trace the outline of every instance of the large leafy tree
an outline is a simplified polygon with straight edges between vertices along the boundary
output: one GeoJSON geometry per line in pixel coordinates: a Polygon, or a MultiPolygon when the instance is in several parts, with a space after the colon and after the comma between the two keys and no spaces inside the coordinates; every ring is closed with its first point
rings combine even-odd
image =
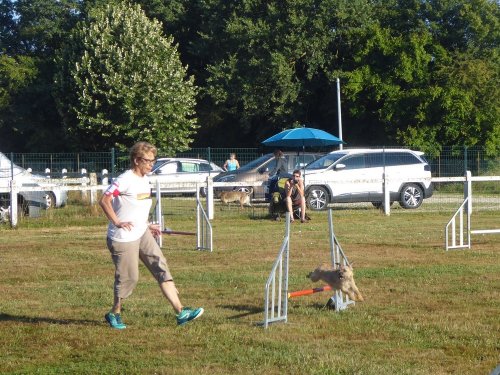
{"type": "Polygon", "coordinates": [[[367,39],[366,48],[354,51],[359,64],[350,71],[346,91],[353,103],[352,110],[358,118],[374,119],[388,139],[435,154],[445,145],[469,146],[485,145],[489,154],[497,154],[500,150],[499,136],[500,132],[499,57],[499,7],[494,1],[476,0],[468,2],[448,0],[417,1],[413,0],[379,1],[377,8],[378,25],[367,39]],[[360,85],[356,81],[365,83],[360,85]]]}
{"type": "Polygon", "coordinates": [[[191,141],[196,125],[194,114],[196,90],[193,77],[187,77],[186,68],[181,63],[173,38],[163,36],[160,22],[147,18],[140,6],[120,2],[97,7],[90,12],[88,21],[80,24],[73,32],[70,40],[58,56],[59,73],[56,78],[59,90],[57,94],[60,110],[70,133],[82,140],[86,147],[98,149],[113,147],[124,149],[136,140],[145,140],[156,144],[163,152],[170,154],[186,149],[191,141]]]}
{"type": "MultiPolygon", "coordinates": [[[[344,137],[350,145],[404,144],[433,153],[445,145],[485,145],[490,154],[500,153],[499,8],[497,0],[273,0],[266,1],[242,0],[236,2],[223,0],[129,0],[142,6],[148,17],[161,19],[164,34],[174,36],[184,66],[188,66],[187,75],[194,75],[200,89],[195,109],[201,126],[193,137],[197,146],[257,146],[261,140],[285,127],[305,123],[336,133],[336,77],[341,78],[344,137]]],[[[63,64],[58,76],[58,94],[65,123],[75,137],[69,142],[60,134],[60,119],[51,96],[54,53],[77,18],[96,21],[96,14],[89,11],[97,5],[105,6],[110,1],[100,0],[0,0],[0,52],[3,56],[1,96],[4,104],[0,111],[0,146],[8,145],[17,150],[61,150],[71,144],[77,149],[112,146],[111,138],[122,144],[126,132],[115,126],[118,133],[110,138],[109,123],[96,130],[73,109],[81,105],[74,75],[76,65],[63,64]],[[102,129],[105,141],[99,138],[102,129]]],[[[100,112],[124,124],[146,108],[136,96],[134,100],[125,100],[123,96],[114,96],[115,88],[107,90],[103,82],[97,108],[90,111],[100,112]]],[[[70,44],[73,52],[66,51],[61,60],[78,61],[86,47],[75,31],[70,44]]],[[[99,67],[89,78],[107,77],[106,69],[99,67]]],[[[124,79],[117,89],[134,92],[124,79]]],[[[115,72],[132,73],[116,64],[115,72]]],[[[140,43],[148,39],[139,33],[140,43]]],[[[90,52],[89,59],[97,58],[90,52]]]]}
{"type": "MultiPolygon", "coordinates": [[[[176,22],[185,19],[176,35],[183,40],[184,57],[189,61],[206,63],[207,69],[198,69],[195,74],[202,85],[199,113],[202,126],[200,133],[225,134],[224,140],[237,144],[256,144],[267,135],[298,123],[307,123],[335,132],[336,117],[335,78],[341,78],[345,138],[351,144],[403,144],[436,153],[444,145],[487,145],[490,153],[498,152],[499,142],[498,83],[498,2],[491,0],[475,0],[468,2],[456,0],[323,0],[251,1],[227,2],[219,0],[189,2],[177,0],[176,22]]],[[[163,13],[153,0],[141,0],[149,5],[150,12],[163,13]]],[[[174,13],[163,10],[166,18],[174,13]]],[[[216,145],[217,137],[210,138],[216,145]]]]}
{"type": "Polygon", "coordinates": [[[5,0],[0,2],[0,68],[1,94],[4,105],[0,105],[0,147],[5,151],[41,151],[64,150],[67,146],[61,131],[61,121],[55,107],[55,103],[51,94],[54,71],[54,52],[78,17],[79,0],[5,0]]]}
{"type": "Polygon", "coordinates": [[[325,75],[325,68],[335,63],[336,59],[330,47],[334,33],[331,14],[336,12],[332,1],[295,0],[291,1],[271,1],[265,2],[243,1],[238,3],[225,21],[223,33],[216,36],[225,48],[225,54],[220,56],[208,66],[209,75],[204,92],[217,107],[221,107],[230,118],[237,118],[243,133],[255,142],[284,128],[303,123],[314,124],[322,117],[315,109],[325,98],[329,98],[331,78],[325,75]]]}

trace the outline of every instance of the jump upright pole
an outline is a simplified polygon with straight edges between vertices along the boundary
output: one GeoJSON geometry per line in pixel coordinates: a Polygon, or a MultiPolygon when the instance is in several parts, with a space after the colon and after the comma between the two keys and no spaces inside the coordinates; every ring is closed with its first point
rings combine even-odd
{"type": "Polygon", "coordinates": [[[301,296],[308,295],[320,292],[332,290],[332,289],[329,285],[325,285],[325,286],[316,288],[298,291],[288,293],[288,298],[298,297],[301,296]]]}

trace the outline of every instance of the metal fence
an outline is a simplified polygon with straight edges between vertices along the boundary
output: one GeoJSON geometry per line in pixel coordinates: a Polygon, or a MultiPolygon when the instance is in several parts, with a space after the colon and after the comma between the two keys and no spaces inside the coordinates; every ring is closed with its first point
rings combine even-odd
{"type": "MultiPolygon", "coordinates": [[[[127,169],[129,165],[128,154],[112,149],[108,151],[98,152],[64,153],[14,153],[6,154],[14,163],[26,169],[30,168],[35,173],[44,173],[48,171],[52,175],[56,176],[66,170],[66,175],[80,174],[83,168],[88,173],[94,172],[99,174],[103,169],[107,170],[110,176],[114,176],[127,169]]],[[[491,175],[500,175],[500,156],[493,157],[487,155],[483,147],[463,148],[447,147],[437,156],[427,158],[432,170],[433,177],[463,176],[466,170],[470,170],[474,176],[491,175]]],[[[241,166],[272,150],[264,150],[257,148],[207,148],[194,148],[188,151],[178,153],[175,157],[185,157],[205,159],[214,162],[221,167],[228,158],[230,153],[234,153],[241,166]]],[[[158,156],[162,156],[161,149],[158,156]]]]}

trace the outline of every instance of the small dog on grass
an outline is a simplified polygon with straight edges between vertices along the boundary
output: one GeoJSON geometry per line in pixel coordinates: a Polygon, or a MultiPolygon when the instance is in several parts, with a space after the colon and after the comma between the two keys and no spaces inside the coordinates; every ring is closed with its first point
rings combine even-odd
{"type": "Polygon", "coordinates": [[[249,192],[235,191],[224,191],[220,193],[220,199],[222,203],[228,205],[228,207],[231,202],[239,202],[240,204],[240,208],[243,208],[244,205],[251,206],[251,199],[250,197],[253,193],[253,187],[252,189],[251,187],[249,192]]]}
{"type": "Polygon", "coordinates": [[[336,268],[324,263],[307,275],[312,280],[310,281],[316,282],[321,280],[325,282],[334,290],[340,290],[348,295],[350,299],[357,302],[364,301],[364,299],[357,287],[354,280],[352,265],[340,265],[336,268]]]}

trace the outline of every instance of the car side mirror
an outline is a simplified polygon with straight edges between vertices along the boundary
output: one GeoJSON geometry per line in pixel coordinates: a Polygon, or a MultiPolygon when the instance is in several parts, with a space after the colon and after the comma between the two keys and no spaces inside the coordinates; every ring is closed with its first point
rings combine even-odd
{"type": "Polygon", "coordinates": [[[340,163],[336,165],[335,165],[334,169],[337,171],[345,169],[346,165],[344,164],[340,163]]]}
{"type": "Polygon", "coordinates": [[[258,172],[261,174],[263,174],[269,171],[270,170],[266,167],[261,167],[263,168],[260,168],[258,172]]]}

